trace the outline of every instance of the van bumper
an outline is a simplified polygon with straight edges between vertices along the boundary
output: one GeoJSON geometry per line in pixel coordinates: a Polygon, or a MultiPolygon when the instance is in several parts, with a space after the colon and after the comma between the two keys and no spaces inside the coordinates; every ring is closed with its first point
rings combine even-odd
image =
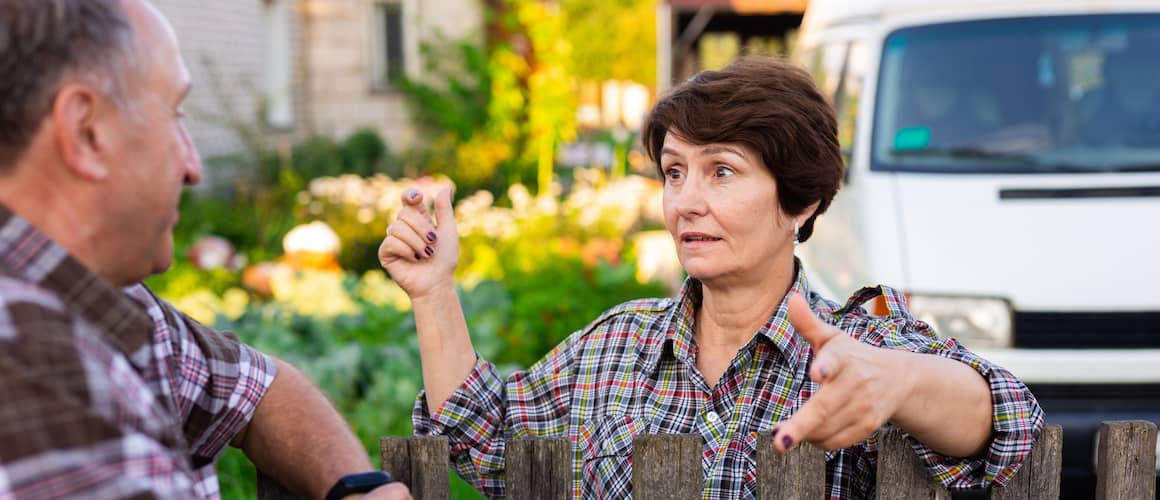
{"type": "Polygon", "coordinates": [[[1026,384],[1074,384],[1078,385],[1099,384],[1160,384],[1160,349],[983,349],[972,351],[984,358],[1010,371],[1026,384]]]}

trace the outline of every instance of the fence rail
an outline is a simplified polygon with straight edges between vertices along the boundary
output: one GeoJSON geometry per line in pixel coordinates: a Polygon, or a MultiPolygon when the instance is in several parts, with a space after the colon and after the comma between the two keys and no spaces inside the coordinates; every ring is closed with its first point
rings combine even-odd
{"type": "MultiPolygon", "coordinates": [[[[1103,422],[1098,432],[1096,500],[1130,500],[1155,498],[1157,425],[1146,421],[1103,422]]],[[[701,437],[693,435],[642,435],[633,440],[633,493],[640,500],[690,500],[702,498],[701,437]]],[[[572,449],[568,438],[518,439],[508,443],[506,461],[508,498],[515,499],[568,499],[572,486],[572,449]]],[[[449,498],[449,446],[446,437],[407,438],[390,437],[381,439],[382,468],[409,487],[415,500],[441,500],[449,498]]],[[[771,436],[761,435],[758,440],[757,463],[757,494],[760,499],[817,498],[825,497],[825,464],[823,451],[805,443],[784,456],[776,452],[771,436]]],[[[878,499],[927,500],[951,499],[948,491],[930,478],[900,431],[894,428],[880,435],[876,490],[878,499]]],[[[1045,427],[1029,460],[1005,487],[990,490],[987,497],[994,500],[1054,500],[1059,498],[1063,430],[1056,424],[1045,427]]],[[[261,500],[279,500],[296,498],[275,482],[258,473],[257,495],[261,500]]]]}

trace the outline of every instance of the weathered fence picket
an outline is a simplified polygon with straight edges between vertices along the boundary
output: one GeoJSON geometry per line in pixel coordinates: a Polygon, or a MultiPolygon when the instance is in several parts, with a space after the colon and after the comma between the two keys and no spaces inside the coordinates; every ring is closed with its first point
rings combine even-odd
{"type": "Polygon", "coordinates": [[[1139,421],[1127,422],[1104,422],[1099,429],[1097,452],[1097,500],[1113,500],[1150,499],[1155,498],[1155,480],[1157,429],[1156,423],[1139,421]]]}
{"type": "Polygon", "coordinates": [[[702,464],[703,442],[699,436],[691,435],[642,435],[633,440],[633,469],[632,474],[634,498],[642,500],[694,500],[702,498],[703,471],[702,464]]]}
{"type": "MultiPolygon", "coordinates": [[[[676,500],[702,498],[702,465],[703,441],[695,435],[642,435],[634,439],[632,447],[632,477],[634,497],[643,500],[676,500]]],[[[1110,500],[1154,498],[1157,432],[1156,423],[1142,421],[1104,422],[1099,433],[1097,498],[1110,500]]],[[[506,476],[509,499],[566,499],[572,495],[572,444],[567,438],[543,439],[520,438],[507,443],[506,476]]],[[[769,435],[758,436],[757,465],[757,494],[763,500],[787,498],[825,498],[825,452],[809,444],[799,446],[787,455],[778,454],[769,435]]],[[[408,486],[416,500],[443,500],[448,498],[448,442],[441,438],[383,438],[381,447],[383,468],[408,486]]],[[[949,499],[951,494],[930,478],[901,431],[892,428],[878,434],[877,498],[894,500],[949,499]]],[[[1045,427],[1030,458],[1006,486],[989,491],[990,500],[1056,500],[1060,493],[1062,430],[1057,424],[1045,427]]],[[[279,500],[294,498],[275,482],[258,473],[258,499],[279,500]]]]}
{"type": "Polygon", "coordinates": [[[505,482],[507,486],[507,498],[514,500],[563,500],[571,497],[572,475],[572,450],[570,441],[565,438],[539,439],[533,438],[518,438],[507,443],[507,452],[505,458],[505,482]]]}
{"type": "Polygon", "coordinates": [[[408,438],[400,437],[388,437],[380,439],[380,448],[382,468],[396,480],[408,485],[414,498],[448,498],[450,493],[449,478],[449,442],[445,436],[408,438]]]}

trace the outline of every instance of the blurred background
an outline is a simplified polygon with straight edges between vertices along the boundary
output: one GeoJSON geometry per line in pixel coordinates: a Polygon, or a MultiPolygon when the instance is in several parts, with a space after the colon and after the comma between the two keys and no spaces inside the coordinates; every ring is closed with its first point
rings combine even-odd
{"type": "MultiPolygon", "coordinates": [[[[149,281],[154,290],[197,319],[236,332],[245,341],[301,367],[324,388],[376,458],[379,436],[411,434],[410,410],[421,385],[418,354],[408,300],[380,269],[375,253],[404,189],[416,187],[431,195],[442,185],[454,185],[462,244],[459,275],[467,317],[477,349],[509,371],[526,367],[608,307],[629,299],[671,294],[683,277],[660,217],[660,183],[637,143],[639,126],[658,92],[704,68],[720,68],[742,54],[785,54],[807,1],[566,0],[154,0],[175,26],[195,84],[187,104],[188,126],[207,166],[204,182],[185,196],[176,237],[178,257],[172,270],[149,281]]],[[[219,465],[225,498],[248,498],[254,494],[253,468],[233,449],[219,465]]],[[[474,493],[455,479],[455,496],[470,498],[474,493]]]]}
{"type": "MultiPolygon", "coordinates": [[[[1016,372],[1040,395],[1050,421],[1065,424],[1065,474],[1078,479],[1073,498],[1091,497],[1095,427],[1101,419],[1160,419],[1160,234],[1125,220],[1156,221],[1160,210],[1160,2],[1153,0],[978,0],[153,0],[174,24],[195,84],[187,104],[188,126],[207,166],[203,183],[183,197],[174,268],[148,282],[154,290],[194,317],[299,366],[320,384],[357,431],[373,458],[381,436],[411,434],[410,411],[421,385],[418,353],[408,299],[377,265],[376,250],[406,188],[433,194],[442,186],[454,186],[462,245],[458,278],[475,346],[506,373],[526,367],[605,309],[628,299],[671,295],[684,277],[661,219],[661,184],[638,143],[641,120],[659,94],[703,69],[718,69],[747,54],[788,55],[807,67],[838,111],[840,140],[850,169],[841,195],[800,252],[815,288],[839,302],[859,286],[885,283],[904,288],[916,316],[1016,372]],[[1128,83],[1127,98],[1111,97],[1118,82],[1128,83]]],[[[225,498],[252,498],[254,470],[240,453],[230,450],[219,465],[225,498]]],[[[453,497],[474,498],[472,490],[453,476],[453,497]]]]}

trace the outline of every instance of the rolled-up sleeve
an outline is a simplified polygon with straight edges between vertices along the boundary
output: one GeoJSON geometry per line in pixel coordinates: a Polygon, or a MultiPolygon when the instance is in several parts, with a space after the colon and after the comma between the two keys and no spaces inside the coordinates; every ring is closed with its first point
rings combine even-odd
{"type": "Polygon", "coordinates": [[[126,291],[145,304],[159,331],[155,333],[157,354],[171,372],[168,378],[182,423],[182,427],[191,449],[194,466],[199,468],[211,464],[230,442],[252,419],[254,412],[276,377],[276,366],[272,358],[240,342],[233,333],[218,331],[200,324],[141,286],[126,291]]]}
{"type": "Polygon", "coordinates": [[[966,349],[954,339],[938,338],[928,325],[907,316],[890,318],[876,333],[882,334],[881,346],[940,356],[964,363],[978,372],[989,385],[992,403],[992,437],[985,453],[973,458],[949,457],[938,453],[913,438],[908,438],[917,454],[934,478],[950,489],[973,489],[1005,484],[1019,469],[1031,453],[1037,436],[1044,425],[1044,413],[1029,389],[1010,372],[982,358],[966,349]]]}
{"type": "Polygon", "coordinates": [[[505,441],[504,437],[505,397],[504,382],[493,364],[477,357],[475,366],[463,383],[433,414],[429,413],[425,390],[418,395],[412,414],[414,433],[418,436],[448,436],[452,464],[463,478],[490,497],[503,496],[504,453],[505,441]]]}
{"type": "Polygon", "coordinates": [[[418,395],[412,414],[414,431],[417,436],[443,435],[448,437],[452,464],[463,478],[489,498],[505,497],[504,468],[505,443],[509,439],[519,437],[545,437],[562,435],[568,429],[572,384],[573,336],[555,349],[539,362],[526,371],[517,371],[505,381],[493,364],[478,357],[474,368],[457,390],[432,414],[428,410],[425,390],[418,395]]]}

